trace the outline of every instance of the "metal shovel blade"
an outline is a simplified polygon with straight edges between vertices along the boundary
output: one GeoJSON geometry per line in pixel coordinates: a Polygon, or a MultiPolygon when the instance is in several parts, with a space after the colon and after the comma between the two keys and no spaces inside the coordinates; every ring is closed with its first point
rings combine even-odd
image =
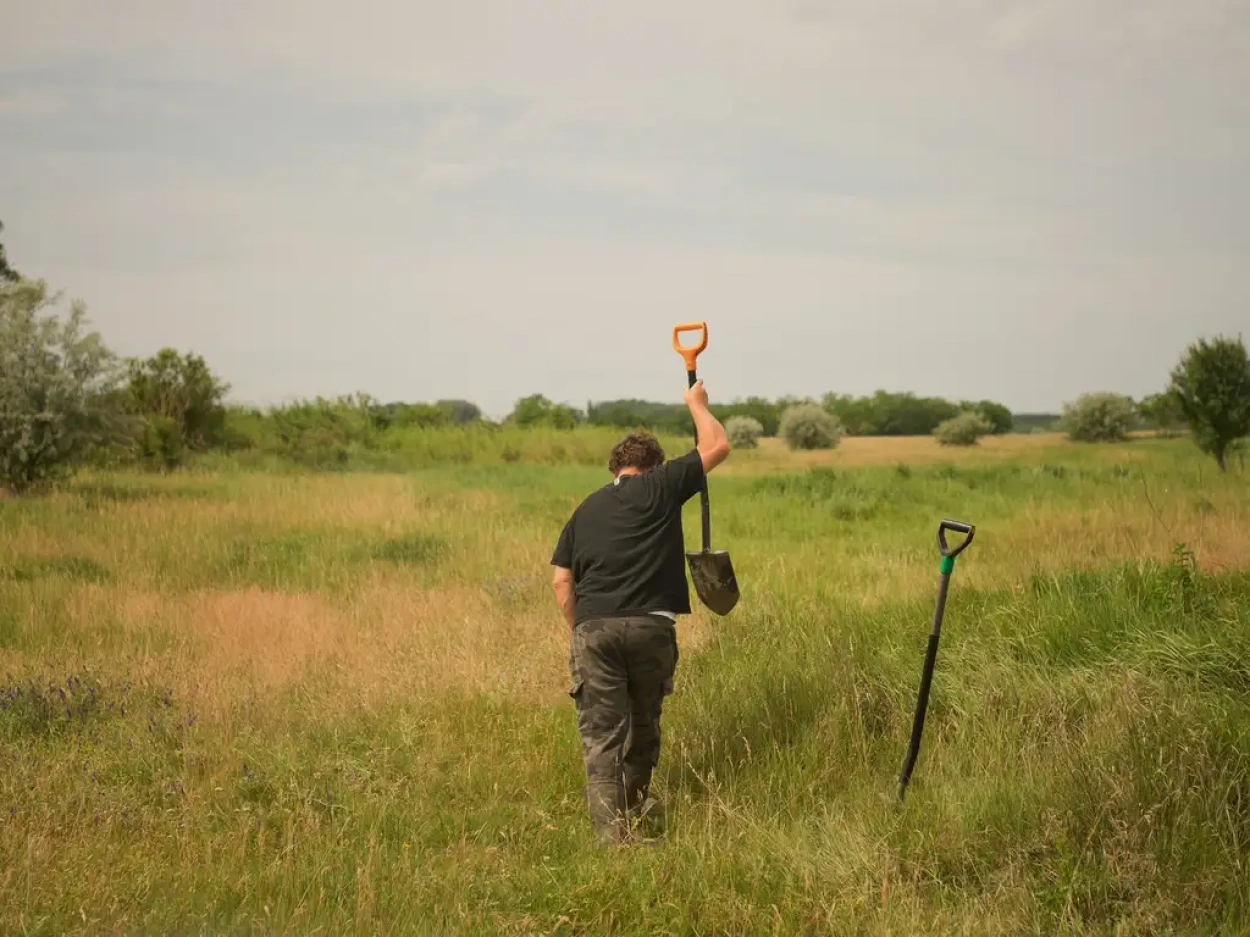
{"type": "Polygon", "coordinates": [[[705,550],[698,552],[688,551],[686,554],[694,587],[701,602],[716,614],[723,616],[728,614],[738,602],[740,595],[735,573],[728,552],[723,550],[705,550]]]}

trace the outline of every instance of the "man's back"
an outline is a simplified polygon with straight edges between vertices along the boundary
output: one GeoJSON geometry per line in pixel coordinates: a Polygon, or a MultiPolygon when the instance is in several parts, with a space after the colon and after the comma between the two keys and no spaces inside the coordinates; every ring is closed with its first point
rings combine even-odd
{"type": "Polygon", "coordinates": [[[575,587],[576,622],[607,616],[639,615],[654,612],[687,614],[691,611],[685,571],[684,542],[681,520],[681,506],[699,490],[704,477],[700,454],[695,450],[643,474],[624,474],[590,495],[579,506],[563,530],[551,563],[572,570],[575,587]]]}

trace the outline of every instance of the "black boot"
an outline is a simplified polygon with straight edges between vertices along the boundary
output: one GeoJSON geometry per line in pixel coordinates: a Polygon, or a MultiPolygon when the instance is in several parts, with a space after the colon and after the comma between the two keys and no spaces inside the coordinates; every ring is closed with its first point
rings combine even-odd
{"type": "Polygon", "coordinates": [[[622,844],[626,840],[628,823],[625,808],[625,798],[623,786],[619,782],[598,781],[587,784],[587,799],[589,811],[597,843],[604,848],[622,844]]]}
{"type": "Polygon", "coordinates": [[[625,779],[624,792],[626,812],[631,828],[637,827],[644,823],[662,826],[664,818],[664,806],[659,800],[649,796],[650,776],[633,776],[627,775],[625,779]]]}

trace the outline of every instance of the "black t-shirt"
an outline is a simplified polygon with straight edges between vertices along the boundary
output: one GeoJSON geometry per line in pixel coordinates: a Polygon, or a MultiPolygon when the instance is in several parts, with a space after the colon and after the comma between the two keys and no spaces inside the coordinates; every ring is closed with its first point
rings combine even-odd
{"type": "Polygon", "coordinates": [[[691,610],[685,570],[685,551],[681,518],[683,504],[700,491],[705,476],[699,451],[692,451],[640,475],[624,475],[589,495],[574,512],[561,533],[550,563],[573,571],[576,623],[598,617],[635,615],[661,611],[688,615],[691,610]]]}

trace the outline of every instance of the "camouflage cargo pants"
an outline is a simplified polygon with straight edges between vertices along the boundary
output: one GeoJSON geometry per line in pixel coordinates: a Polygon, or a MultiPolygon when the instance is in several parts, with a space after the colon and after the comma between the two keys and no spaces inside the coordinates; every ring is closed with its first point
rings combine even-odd
{"type": "Polygon", "coordinates": [[[586,773],[588,810],[600,841],[619,842],[629,813],[638,809],[647,796],[653,770],[658,763],[661,744],[661,717],[664,697],[671,694],[679,654],[674,622],[662,616],[640,616],[584,621],[573,630],[570,649],[571,695],[575,702],[586,773]]]}

